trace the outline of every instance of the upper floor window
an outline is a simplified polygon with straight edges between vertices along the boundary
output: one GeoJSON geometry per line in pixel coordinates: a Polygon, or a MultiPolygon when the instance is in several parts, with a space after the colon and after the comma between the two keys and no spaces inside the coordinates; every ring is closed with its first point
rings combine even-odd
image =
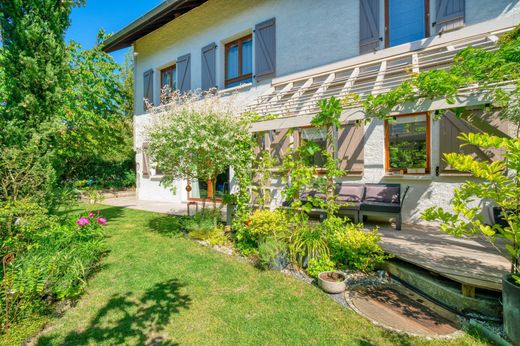
{"type": "Polygon", "coordinates": [[[161,93],[165,91],[166,90],[167,92],[171,92],[176,90],[176,65],[173,65],[161,70],[161,93]]]}
{"type": "Polygon", "coordinates": [[[248,35],[226,44],[225,47],[225,87],[227,88],[237,86],[241,84],[252,82],[252,35],[248,35]]]}
{"type": "Polygon", "coordinates": [[[386,171],[401,171],[404,173],[425,173],[429,172],[430,162],[430,152],[429,148],[430,134],[430,127],[429,118],[427,113],[419,114],[398,116],[395,121],[386,120],[385,125],[386,159],[386,171]]]}
{"type": "Polygon", "coordinates": [[[429,0],[385,0],[385,12],[386,46],[390,47],[418,40],[429,36],[429,0]]]}

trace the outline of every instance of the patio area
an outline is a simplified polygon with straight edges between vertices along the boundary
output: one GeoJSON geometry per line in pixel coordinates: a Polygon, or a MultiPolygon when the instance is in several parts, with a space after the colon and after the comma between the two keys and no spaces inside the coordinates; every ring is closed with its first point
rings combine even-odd
{"type": "MultiPolygon", "coordinates": [[[[388,223],[375,224],[370,223],[366,225],[369,230],[379,225],[379,232],[382,238],[381,245],[387,252],[402,260],[450,279],[468,287],[479,288],[495,291],[501,291],[502,287],[501,282],[502,274],[510,270],[510,261],[501,255],[497,248],[485,240],[477,237],[471,238],[464,237],[458,238],[444,233],[435,227],[407,224],[403,224],[402,231],[396,231],[393,226],[388,223]]],[[[134,196],[129,197],[111,198],[104,200],[104,204],[132,209],[155,212],[173,215],[187,215],[187,203],[173,203],[139,200],[134,196]]],[[[195,210],[194,206],[190,206],[191,212],[195,210]]]]}

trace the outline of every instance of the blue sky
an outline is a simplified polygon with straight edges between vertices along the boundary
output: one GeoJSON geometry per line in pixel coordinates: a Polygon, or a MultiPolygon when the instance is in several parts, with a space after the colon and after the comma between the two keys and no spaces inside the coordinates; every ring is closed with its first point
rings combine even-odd
{"type": "MultiPolygon", "coordinates": [[[[86,6],[73,9],[71,17],[71,25],[66,34],[66,40],[73,40],[80,43],[85,48],[92,48],[96,41],[96,36],[99,29],[104,28],[106,33],[114,33],[121,29],[162,2],[164,0],[86,0],[86,6]]],[[[125,49],[112,53],[117,62],[122,62],[125,54],[127,50],[125,49]]]]}

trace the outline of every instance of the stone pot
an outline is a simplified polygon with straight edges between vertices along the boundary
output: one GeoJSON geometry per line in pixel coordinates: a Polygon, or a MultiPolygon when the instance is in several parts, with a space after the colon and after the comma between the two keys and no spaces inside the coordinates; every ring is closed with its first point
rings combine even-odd
{"type": "Polygon", "coordinates": [[[511,340],[514,345],[520,345],[520,286],[514,283],[511,274],[504,274],[502,281],[503,288],[502,289],[503,311],[503,316],[505,333],[511,340]]]}
{"type": "Polygon", "coordinates": [[[340,272],[332,271],[326,271],[328,272],[323,272],[319,274],[317,279],[318,281],[318,286],[323,290],[328,293],[335,294],[344,292],[346,288],[346,275],[340,272]]]}

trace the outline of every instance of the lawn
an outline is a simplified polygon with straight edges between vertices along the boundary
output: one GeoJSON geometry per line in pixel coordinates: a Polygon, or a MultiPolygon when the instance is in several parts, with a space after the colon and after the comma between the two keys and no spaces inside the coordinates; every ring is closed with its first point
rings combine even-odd
{"type": "Polygon", "coordinates": [[[259,270],[247,263],[202,246],[179,234],[175,218],[153,213],[110,207],[101,207],[109,222],[106,227],[110,252],[103,260],[103,267],[91,280],[84,296],[61,317],[52,320],[37,341],[36,345],[118,345],[122,344],[137,345],[147,344],[162,345],[187,344],[242,345],[246,344],[273,345],[289,344],[358,345],[418,345],[422,344],[477,345],[483,342],[469,335],[453,340],[433,341],[405,336],[383,330],[337,304],[316,288],[278,272],[259,270]]]}

